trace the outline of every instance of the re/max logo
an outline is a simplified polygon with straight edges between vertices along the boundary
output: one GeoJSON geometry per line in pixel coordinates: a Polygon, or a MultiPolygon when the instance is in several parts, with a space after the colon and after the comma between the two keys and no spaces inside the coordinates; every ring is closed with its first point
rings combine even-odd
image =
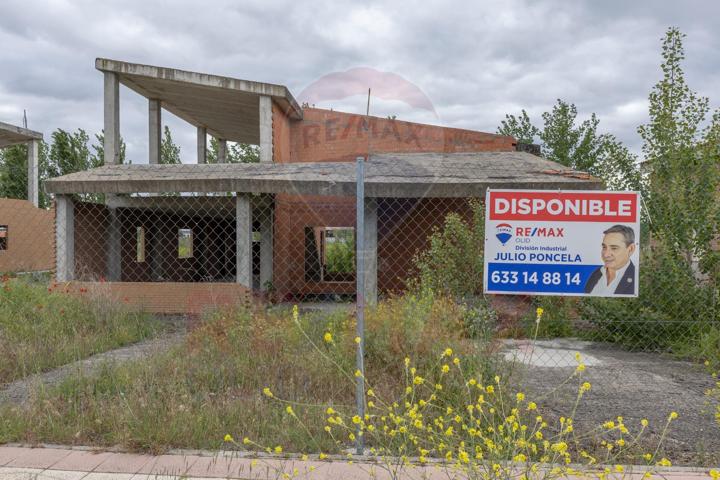
{"type": "Polygon", "coordinates": [[[515,234],[518,237],[564,237],[564,228],[547,227],[516,227],[515,234]]]}

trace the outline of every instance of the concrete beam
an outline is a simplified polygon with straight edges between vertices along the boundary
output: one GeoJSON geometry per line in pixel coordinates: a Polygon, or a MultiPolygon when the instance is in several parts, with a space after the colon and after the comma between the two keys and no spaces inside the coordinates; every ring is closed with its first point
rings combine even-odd
{"type": "Polygon", "coordinates": [[[236,282],[252,290],[252,207],[249,195],[240,193],[236,198],[236,282]]]}
{"type": "Polygon", "coordinates": [[[168,94],[186,94],[189,87],[194,87],[208,95],[225,91],[230,93],[232,97],[262,95],[273,97],[292,119],[302,119],[304,113],[286,86],[280,85],[251,81],[196,72],[186,71],[170,68],[124,62],[105,58],[97,58],[95,62],[95,68],[103,72],[111,72],[119,75],[122,82],[130,88],[144,90],[143,86],[156,82],[160,82],[162,86],[161,90],[168,94]]]}
{"type": "Polygon", "coordinates": [[[217,163],[227,163],[227,140],[223,139],[217,139],[218,143],[217,159],[217,163]]]}
{"type": "MultiPolygon", "coordinates": [[[[357,188],[353,162],[273,163],[213,165],[129,165],[108,166],[49,179],[44,183],[48,193],[93,193],[232,192],[255,193],[288,193],[304,195],[322,195],[353,196],[357,188]]],[[[413,155],[385,154],[372,157],[366,165],[365,197],[413,198],[438,197],[462,198],[467,197],[484,197],[486,188],[499,189],[521,188],[528,189],[571,190],[579,189],[594,190],[603,189],[601,180],[524,152],[482,152],[455,154],[421,154],[413,155]]]]}
{"type": "Polygon", "coordinates": [[[120,163],[120,133],[119,126],[120,122],[119,113],[119,81],[117,73],[105,72],[104,75],[104,158],[105,164],[116,164],[120,163]]]}
{"type": "Polygon", "coordinates": [[[42,140],[43,137],[41,133],[2,122],[0,122],[0,148],[6,147],[14,145],[23,144],[34,139],[38,140],[42,140]]]}
{"type": "Polygon", "coordinates": [[[28,180],[27,190],[28,192],[28,199],[35,207],[39,207],[39,146],[39,140],[31,140],[28,144],[27,148],[28,180]]]}
{"type": "Polygon", "coordinates": [[[108,235],[106,245],[107,271],[106,274],[108,281],[121,281],[122,276],[121,267],[121,221],[119,217],[119,211],[115,208],[108,208],[109,219],[108,226],[108,235]]]}
{"type": "Polygon", "coordinates": [[[75,276],[75,258],[74,235],[74,207],[72,197],[65,195],[56,195],[56,201],[55,220],[56,224],[55,233],[56,280],[59,282],[65,282],[73,280],[75,276]]]}
{"type": "Polygon", "coordinates": [[[364,263],[364,270],[365,274],[364,283],[365,299],[366,305],[371,305],[377,303],[377,223],[377,199],[366,197],[364,203],[364,244],[365,248],[364,263]]]}
{"type": "Polygon", "coordinates": [[[197,164],[207,164],[207,129],[204,127],[197,127],[197,164]]]}
{"type": "Polygon", "coordinates": [[[149,99],[148,103],[149,107],[149,164],[161,164],[161,147],[162,125],[162,111],[161,102],[156,99],[149,99]]]}
{"type": "Polygon", "coordinates": [[[268,96],[259,96],[259,134],[260,140],[259,144],[260,148],[260,162],[273,162],[273,143],[272,132],[273,128],[272,121],[272,98],[268,96]]]}

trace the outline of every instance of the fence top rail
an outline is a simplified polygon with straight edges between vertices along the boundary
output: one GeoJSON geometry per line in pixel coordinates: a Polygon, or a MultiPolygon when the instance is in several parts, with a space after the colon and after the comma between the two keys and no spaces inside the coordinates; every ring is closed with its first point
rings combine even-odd
{"type": "MultiPolygon", "coordinates": [[[[108,193],[231,192],[355,196],[356,179],[354,162],[307,162],[303,163],[279,163],[152,165],[146,164],[108,165],[51,179],[45,182],[46,191],[56,194],[108,193]]],[[[406,198],[435,197],[470,197],[483,196],[486,188],[571,189],[598,189],[603,187],[600,180],[585,173],[572,170],[564,166],[524,152],[482,152],[478,153],[449,153],[393,154],[373,155],[366,165],[365,194],[369,197],[406,198]]]]}

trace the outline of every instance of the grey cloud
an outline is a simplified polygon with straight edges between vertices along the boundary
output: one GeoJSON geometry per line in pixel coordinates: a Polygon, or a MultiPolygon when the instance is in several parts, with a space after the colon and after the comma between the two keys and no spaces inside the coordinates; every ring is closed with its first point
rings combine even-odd
{"type": "MultiPolygon", "coordinates": [[[[720,80],[720,36],[715,32],[720,3],[711,0],[691,2],[692,9],[675,1],[537,1],[523,0],[470,2],[357,2],[235,1],[228,0],[157,2],[134,0],[45,2],[38,0],[5,0],[0,21],[0,120],[19,123],[23,108],[29,109],[32,126],[49,133],[56,128],[83,128],[93,133],[102,129],[102,76],[94,69],[93,58],[100,56],[288,85],[296,95],[325,74],[365,66],[399,75],[416,85],[430,98],[439,116],[436,123],[493,132],[506,113],[518,113],[523,107],[536,119],[559,98],[576,103],[582,116],[597,112],[602,126],[639,152],[639,141],[634,128],[647,117],[642,107],[652,85],[660,78],[660,40],[668,26],[676,25],[687,34],[685,69],[690,86],[719,104],[715,89],[720,80]]],[[[125,89],[122,94],[121,129],[133,161],[147,161],[146,101],[125,89]]],[[[194,130],[168,113],[165,117],[182,149],[183,161],[194,161],[194,130]]],[[[377,102],[375,113],[427,120],[423,113],[393,102],[377,102]]],[[[354,98],[333,101],[333,108],[362,111],[363,103],[354,98]]]]}

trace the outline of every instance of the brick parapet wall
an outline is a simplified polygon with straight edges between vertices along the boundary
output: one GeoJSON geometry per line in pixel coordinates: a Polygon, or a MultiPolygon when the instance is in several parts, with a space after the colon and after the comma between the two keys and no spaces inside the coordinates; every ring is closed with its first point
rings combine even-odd
{"type": "Polygon", "coordinates": [[[147,282],[89,282],[73,281],[56,285],[55,289],[79,296],[105,297],[109,301],[121,302],[143,311],[161,314],[200,314],[209,309],[221,306],[251,305],[252,295],[245,286],[234,283],[147,282]]]}

